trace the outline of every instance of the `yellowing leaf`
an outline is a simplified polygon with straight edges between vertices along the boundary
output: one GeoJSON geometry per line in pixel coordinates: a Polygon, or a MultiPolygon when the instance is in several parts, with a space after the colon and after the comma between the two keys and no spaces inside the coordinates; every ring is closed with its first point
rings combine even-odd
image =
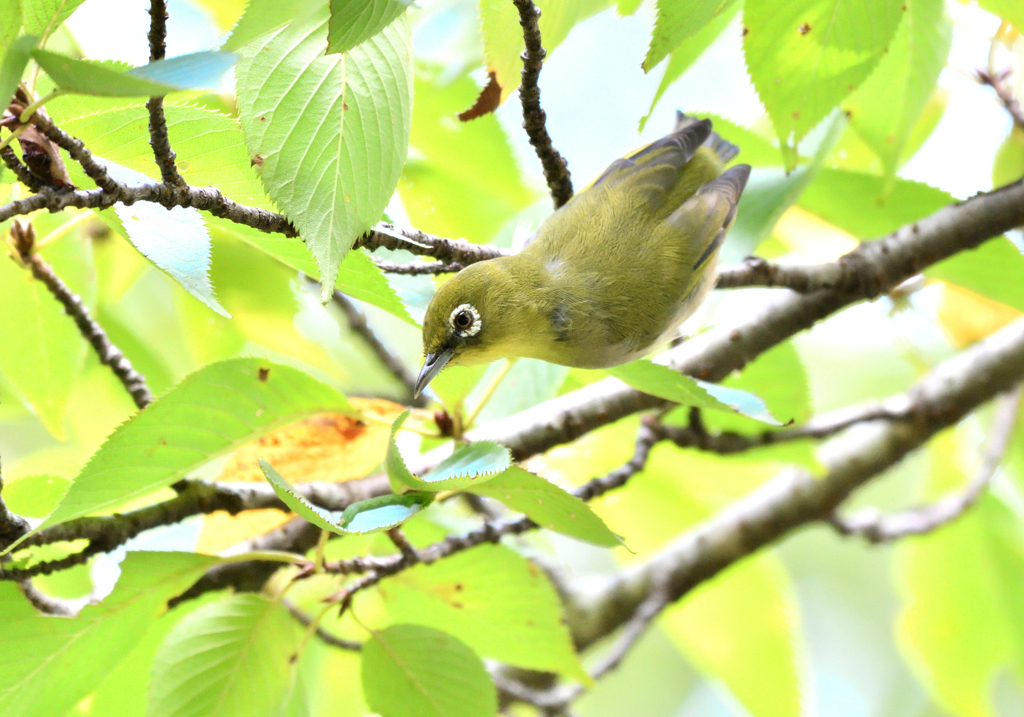
{"type": "Polygon", "coordinates": [[[939,323],[952,343],[959,349],[987,336],[1020,317],[1021,312],[1004,304],[993,301],[964,288],[943,282],[943,289],[937,311],[939,323]]]}
{"type": "Polygon", "coordinates": [[[859,242],[853,235],[797,206],[791,206],[780,218],[773,231],[773,236],[781,241],[793,250],[815,260],[824,261],[835,259],[856,247],[859,242]]]}
{"type": "MultiPolygon", "coordinates": [[[[223,482],[262,482],[264,478],[257,462],[260,458],[267,461],[290,483],[297,484],[312,482],[341,482],[364,477],[381,464],[387,449],[390,428],[386,423],[373,421],[363,423],[339,414],[321,414],[273,431],[235,452],[217,479],[223,482]]],[[[196,551],[206,553],[217,553],[234,544],[268,532],[290,520],[291,515],[271,508],[232,516],[225,512],[217,512],[206,516],[197,543],[196,551]]],[[[366,415],[378,416],[390,421],[401,412],[402,407],[384,400],[351,398],[352,406],[366,415]]]]}

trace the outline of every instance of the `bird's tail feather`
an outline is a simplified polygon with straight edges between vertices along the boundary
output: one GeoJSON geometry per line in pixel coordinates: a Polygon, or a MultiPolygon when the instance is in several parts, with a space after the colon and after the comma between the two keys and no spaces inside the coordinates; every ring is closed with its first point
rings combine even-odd
{"type": "MultiPolygon", "coordinates": [[[[703,145],[708,147],[715,151],[723,163],[727,163],[736,157],[740,151],[738,147],[722,138],[719,134],[713,131],[703,143],[703,145]]],[[[676,119],[675,132],[699,121],[698,118],[687,115],[682,112],[677,110],[676,119]]]]}

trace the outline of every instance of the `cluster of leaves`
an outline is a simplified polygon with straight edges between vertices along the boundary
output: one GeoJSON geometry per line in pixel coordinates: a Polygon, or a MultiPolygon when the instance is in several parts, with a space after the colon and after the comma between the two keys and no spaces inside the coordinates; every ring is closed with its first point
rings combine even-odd
{"type": "MultiPolygon", "coordinates": [[[[474,103],[479,86],[464,68],[477,61],[476,47],[453,68],[414,57],[409,4],[400,0],[251,0],[219,49],[133,68],[79,59],[63,23],[82,1],[0,0],[0,94],[6,103],[21,81],[61,129],[82,140],[114,178],[130,186],[160,181],[148,141],[145,96],[164,93],[167,124],[182,176],[193,186],[211,185],[242,205],[284,212],[303,240],[268,235],[195,210],[140,203],[95,213],[106,229],[128,241],[101,239],[87,212],[31,217],[41,252],[163,397],[138,415],[44,287],[13,262],[0,261],[0,338],[2,386],[36,416],[7,401],[0,418],[21,445],[8,460],[4,498],[14,511],[41,520],[34,532],[79,518],[128,510],[164,499],[182,477],[216,475],[217,458],[254,455],[280,498],[305,520],[344,538],[327,543],[327,560],[394,552],[380,532],[399,525],[419,548],[473,523],[447,496],[464,492],[494,500],[551,531],[607,548],[620,544],[611,524],[641,560],[767,478],[784,462],[817,467],[809,442],[761,449],[729,459],[661,446],[628,492],[593,509],[537,472],[575,484],[618,467],[628,456],[637,425],[627,420],[546,456],[530,471],[511,463],[507,449],[484,441],[451,447],[451,457],[420,476],[409,470],[396,439],[409,414],[394,406],[384,438],[347,478],[363,478],[383,463],[394,492],[333,513],[305,501],[292,485],[314,478],[307,464],[268,452],[282,427],[302,420],[314,439],[290,447],[307,455],[327,443],[311,416],[367,434],[381,418],[342,392],[399,394],[394,379],[352,340],[339,340],[333,315],[310,296],[296,270],[366,303],[391,343],[416,358],[416,321],[431,281],[386,277],[354,242],[378,221],[396,190],[412,225],[438,235],[499,242],[540,193],[523,177],[502,127],[492,114],[460,125],[454,116],[474,103]],[[234,62],[235,95],[204,92],[234,62]],[[63,445],[23,427],[38,423],[63,445]]],[[[339,583],[323,573],[293,584],[289,567],[261,595],[212,595],[168,609],[166,604],[208,570],[231,560],[187,552],[127,552],[114,592],[70,621],[38,615],[11,582],[0,583],[0,713],[14,715],[382,714],[386,715],[494,715],[497,700],[483,658],[587,682],[553,586],[531,561],[507,545],[486,545],[385,578],[344,620],[321,614],[319,625],[333,637],[363,642],[361,655],[329,647],[294,620],[283,598],[314,616],[339,583]]],[[[896,175],[938,123],[948,99],[935,85],[949,51],[953,25],[943,0],[660,0],[644,69],[667,66],[650,110],[706,49],[741,17],[746,64],[778,139],[714,116],[715,127],[756,167],[726,250],[732,256],[846,249],[855,240],[875,238],[951,203],[949,194],[896,175]]],[[[951,532],[898,548],[899,648],[934,701],[957,713],[989,715],[989,680],[1005,668],[1022,677],[1020,622],[1021,523],[1013,496],[990,496],[951,532]]],[[[818,409],[903,389],[915,372],[891,346],[816,355],[814,347],[788,341],[719,386],[697,382],[650,361],[592,373],[520,360],[491,394],[498,367],[450,370],[436,380],[436,392],[453,416],[499,419],[608,375],[680,405],[704,408],[706,429],[748,432],[811,415],[813,386],[846,386],[813,401],[818,409]]],[[[661,627],[690,667],[724,686],[752,715],[800,715],[810,677],[791,560],[766,552],[735,567],[667,613],[661,627]]],[[[1024,257],[1004,238],[931,268],[928,279],[945,282],[938,322],[958,344],[980,337],[1024,310],[1024,257]]],[[[473,11],[494,108],[518,87],[524,39],[510,0],[480,0],[473,11]]],[[[612,0],[539,0],[541,33],[550,54],[579,23],[613,5],[612,0]]],[[[964,480],[954,455],[971,437],[962,429],[932,449],[928,482],[911,498],[928,499],[964,480]]],[[[56,596],[79,597],[93,589],[92,563],[35,583],[56,596]]],[[[996,184],[1024,173],[1019,132],[995,159],[996,184]]],[[[79,545],[11,550],[12,568],[62,558],[79,545]]],[[[1014,0],[982,0],[979,4],[1019,28],[1024,20],[1014,0]]],[[[94,182],[65,155],[72,183],[86,190],[94,182]]],[[[278,524],[252,523],[232,538],[251,538],[278,524]]],[[[22,190],[5,175],[0,198],[15,199],[22,190]]],[[[618,0],[619,14],[636,13],[639,0],[618,0]]],[[[685,408],[665,416],[668,423],[688,420],[685,408]]]]}

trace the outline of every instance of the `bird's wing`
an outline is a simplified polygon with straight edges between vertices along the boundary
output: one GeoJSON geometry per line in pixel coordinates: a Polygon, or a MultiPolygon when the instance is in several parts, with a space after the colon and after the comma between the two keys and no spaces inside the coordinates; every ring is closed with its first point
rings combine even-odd
{"type": "Polygon", "coordinates": [[[678,182],[680,170],[692,159],[698,148],[708,140],[711,134],[711,122],[707,120],[695,120],[680,127],[674,132],[620,159],[615,160],[583,193],[599,187],[607,187],[628,181],[631,193],[639,193],[645,196],[652,209],[656,209],[663,204],[667,195],[678,182]]]}
{"type": "Polygon", "coordinates": [[[749,165],[735,165],[724,172],[716,179],[700,186],[694,194],[666,219],[666,223],[687,240],[694,262],[692,267],[695,271],[711,257],[720,246],[735,219],[738,202],[747,182],[751,169],[749,165]]]}

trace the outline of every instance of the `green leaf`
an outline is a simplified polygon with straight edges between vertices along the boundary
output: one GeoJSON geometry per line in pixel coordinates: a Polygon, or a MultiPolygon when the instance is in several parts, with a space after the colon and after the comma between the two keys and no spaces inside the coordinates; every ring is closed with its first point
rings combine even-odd
{"type": "MultiPolygon", "coordinates": [[[[669,87],[687,71],[690,67],[721,34],[740,9],[741,3],[726,0],[721,11],[709,22],[694,33],[675,45],[669,55],[669,61],[651,103],[648,113],[640,120],[639,129],[642,132],[655,108],[669,87]]],[[[721,134],[716,122],[715,129],[721,134]]]]}
{"type": "Polygon", "coordinates": [[[388,529],[399,525],[433,502],[435,494],[423,492],[411,492],[399,495],[388,495],[357,502],[347,507],[341,516],[341,526],[346,533],[370,533],[388,529]]]}
{"type": "Polygon", "coordinates": [[[338,512],[326,510],[310,503],[304,498],[296,493],[292,487],[267,461],[259,458],[259,465],[264,475],[280,499],[294,512],[300,517],[318,527],[339,534],[344,534],[337,521],[338,512]]]}
{"type": "Polygon", "coordinates": [[[219,560],[215,557],[181,552],[129,552],[121,566],[121,576],[112,594],[99,604],[86,606],[76,619],[43,616],[27,602],[14,583],[0,583],[0,612],[3,616],[4,629],[0,633],[0,710],[6,717],[48,717],[64,713],[95,688],[96,684],[127,655],[149,627],[166,609],[166,600],[183,591],[219,560]]]}
{"type": "Polygon", "coordinates": [[[301,628],[279,603],[254,594],[238,594],[204,605],[182,619],[170,632],[155,656],[146,717],[191,717],[195,715],[217,715],[221,717],[243,717],[275,714],[286,698],[293,678],[291,659],[301,643],[301,628]]]}
{"type": "Polygon", "coordinates": [[[264,35],[275,31],[283,27],[293,20],[308,13],[310,9],[308,0],[249,0],[242,15],[224,44],[222,49],[233,52],[264,35]]]}
{"type": "Polygon", "coordinates": [[[380,32],[403,13],[413,0],[330,0],[330,16],[327,54],[344,53],[380,32]]]}
{"type": "Polygon", "coordinates": [[[897,179],[890,185],[885,179],[876,175],[827,168],[823,168],[800,197],[800,206],[860,239],[881,238],[905,224],[909,224],[934,212],[953,201],[950,195],[926,184],[909,180],[897,179]],[[835,197],[843,197],[843,202],[835,201],[835,197]]]}
{"type": "Polygon", "coordinates": [[[398,188],[411,225],[441,236],[462,237],[475,242],[486,242],[493,238],[507,222],[536,199],[537,194],[526,186],[504,131],[495,115],[488,114],[467,122],[453,122],[456,115],[472,105],[479,90],[475,81],[465,73],[451,80],[442,67],[419,62],[416,69],[415,94],[410,142],[414,152],[403,171],[398,188]]]}
{"type": "Polygon", "coordinates": [[[428,566],[419,565],[381,582],[379,592],[391,618],[396,622],[423,625],[452,634],[483,656],[525,668],[558,672],[569,677],[589,681],[576,656],[568,629],[562,619],[562,605],[555,591],[542,571],[513,550],[499,545],[483,545],[428,566]]]}
{"type": "Polygon", "coordinates": [[[206,89],[215,90],[219,89],[221,79],[225,72],[233,66],[238,58],[230,52],[210,51],[203,51],[151,62],[147,65],[128,70],[127,75],[148,80],[181,90],[192,89],[206,89]]]}
{"type": "MultiPolygon", "coordinates": [[[[692,664],[708,679],[723,684],[751,715],[762,717],[791,717],[802,714],[805,701],[802,687],[808,683],[806,647],[801,627],[802,607],[779,556],[767,551],[736,564],[701,585],[668,610],[659,624],[692,664]]],[[[596,507],[602,515],[628,535],[630,547],[641,561],[656,557],[682,531],[714,517],[772,477],[779,468],[771,463],[737,464],[733,459],[663,443],[653,448],[643,473],[612,501],[601,501],[596,507]]],[[[635,429],[622,430],[626,452],[630,452],[635,429]]],[[[586,477],[598,466],[587,465],[586,477]]],[[[568,467],[575,471],[571,456],[568,467]]]]}
{"type": "Polygon", "coordinates": [[[648,72],[656,66],[670,53],[676,50],[682,42],[694,36],[709,26],[718,28],[708,41],[704,48],[718,35],[738,9],[739,4],[732,0],[658,0],[657,6],[658,12],[649,50],[643,64],[644,71],[648,72]]]}
{"type": "Polygon", "coordinates": [[[3,488],[3,500],[11,511],[25,517],[41,519],[50,514],[59,502],[71,481],[60,476],[44,474],[40,475],[24,476],[11,481],[5,480],[3,488]]]}
{"type": "Polygon", "coordinates": [[[1010,133],[999,148],[994,159],[992,173],[993,186],[998,187],[1014,182],[1024,176],[1024,129],[1014,123],[1010,133]]]}
{"type": "Polygon", "coordinates": [[[438,492],[444,490],[459,490],[491,479],[511,466],[511,456],[507,448],[491,441],[479,441],[461,446],[450,456],[420,478],[407,469],[394,437],[410,414],[408,409],[395,419],[392,428],[385,463],[392,489],[398,492],[405,491],[411,488],[420,491],[438,492]]]}
{"type": "Polygon", "coordinates": [[[666,366],[645,360],[639,360],[605,370],[611,375],[640,391],[676,403],[719,411],[736,411],[755,419],[773,425],[781,425],[769,413],[763,400],[746,392],[700,381],[684,375],[666,366]]]}
{"type": "Polygon", "coordinates": [[[495,689],[481,660],[471,649],[449,634],[416,625],[395,625],[373,635],[362,650],[362,680],[364,696],[370,709],[386,717],[493,717],[498,709],[495,689]]]}
{"type": "MultiPolygon", "coordinates": [[[[65,438],[64,421],[69,399],[83,361],[86,345],[74,323],[65,313],[63,307],[40,281],[34,279],[30,270],[21,268],[3,252],[0,263],[0,335],[18,338],[0,342],[0,372],[13,387],[22,401],[34,411],[48,431],[61,441],[65,438]]],[[[42,257],[52,265],[56,274],[74,291],[84,294],[95,280],[92,270],[92,257],[89,245],[79,242],[59,242],[42,250],[42,257]]]]}
{"type": "Polygon", "coordinates": [[[408,20],[402,17],[382,32],[342,55],[326,55],[328,9],[325,3],[316,11],[295,20],[289,27],[242,48],[236,74],[240,118],[247,143],[269,195],[296,225],[320,268],[324,299],[329,297],[337,279],[338,267],[355,240],[378,221],[397,184],[407,152],[411,116],[412,50],[408,20]]]}
{"type": "MultiPolygon", "coordinates": [[[[517,359],[485,404],[480,410],[474,422],[476,425],[513,415],[557,396],[560,388],[569,372],[567,367],[535,359],[517,359]]],[[[474,406],[483,398],[487,388],[502,368],[502,361],[491,363],[468,397],[468,404],[474,406]]]]}
{"type": "MultiPolygon", "coordinates": [[[[170,141],[176,153],[178,171],[193,186],[215,186],[226,196],[240,203],[265,209],[273,208],[256,173],[252,168],[241,130],[233,118],[198,106],[164,101],[164,111],[170,141]]],[[[58,125],[85,143],[96,156],[113,162],[157,181],[161,180],[159,169],[153,161],[148,132],[148,111],[144,102],[128,100],[116,101],[80,96],[62,96],[47,102],[47,110],[58,125]]],[[[94,184],[72,163],[68,163],[73,179],[78,186],[90,187],[94,184]]],[[[296,245],[302,252],[307,253],[298,238],[281,239],[296,245]]]]}
{"type": "Polygon", "coordinates": [[[85,0],[22,0],[22,19],[27,32],[39,36],[45,41],[85,0]]]}
{"type": "Polygon", "coordinates": [[[145,66],[125,71],[114,68],[111,64],[85,60],[79,60],[38,49],[31,55],[61,90],[96,96],[114,97],[157,96],[188,89],[217,89],[220,77],[234,61],[234,56],[229,53],[205,52],[157,61],[145,66]]]}
{"type": "Polygon", "coordinates": [[[412,492],[400,495],[388,495],[357,502],[347,507],[343,512],[329,511],[313,505],[296,493],[291,485],[265,460],[260,459],[259,464],[266,478],[282,501],[296,514],[320,528],[339,534],[376,532],[397,526],[431,503],[434,499],[431,493],[412,492]]]}
{"type": "Polygon", "coordinates": [[[768,238],[784,212],[797,201],[822,169],[825,158],[840,136],[845,126],[845,120],[840,116],[835,119],[827,134],[821,141],[811,161],[792,170],[772,167],[754,170],[740,200],[736,221],[729,233],[720,255],[720,260],[737,262],[754,253],[761,242],[768,238]]]}
{"type": "MultiPolygon", "coordinates": [[[[479,7],[486,65],[488,70],[494,73],[501,90],[500,101],[504,102],[519,86],[521,80],[522,62],[521,55],[525,48],[518,12],[513,4],[504,0],[481,0],[479,7]]],[[[548,57],[567,36],[574,26],[610,6],[612,0],[536,0],[535,4],[541,9],[541,15],[538,23],[542,38],[542,42],[548,57]]]]}
{"type": "Polygon", "coordinates": [[[1020,32],[1024,27],[1024,7],[1016,0],[978,0],[977,5],[983,9],[1007,21],[1011,24],[1020,32]]]}
{"type": "Polygon", "coordinates": [[[799,603],[781,560],[770,552],[737,564],[697,588],[678,605],[669,609],[660,623],[673,641],[700,672],[711,678],[724,682],[735,697],[753,715],[760,717],[790,717],[801,714],[803,702],[799,679],[800,655],[794,643],[794,616],[798,614],[799,603]]]}
{"type": "MultiPolygon", "coordinates": [[[[912,223],[953,202],[953,198],[945,192],[921,183],[898,179],[890,183],[881,177],[825,168],[800,200],[802,206],[848,232],[862,238],[882,237],[901,226],[912,223]],[[844,196],[844,202],[834,202],[836,196],[844,196]],[[886,185],[891,187],[885,195],[886,185]]],[[[924,272],[926,276],[962,286],[991,299],[1024,311],[1024,289],[1020,281],[1024,267],[1024,257],[1007,238],[997,237],[972,250],[961,252],[932,266],[924,272]]]]}
{"type": "Polygon", "coordinates": [[[852,126],[880,157],[887,176],[893,176],[906,155],[907,143],[932,93],[941,71],[945,67],[952,41],[953,25],[944,0],[907,0],[909,7],[885,56],[871,75],[843,105],[852,126]]]}
{"type": "Polygon", "coordinates": [[[747,0],[744,6],[744,51],[750,76],[783,144],[793,147],[841,101],[861,84],[879,63],[895,34],[903,13],[904,0],[794,0],[780,4],[774,0],[747,0]]]}
{"type": "MultiPolygon", "coordinates": [[[[1020,577],[1024,569],[1024,527],[1017,512],[989,492],[964,517],[920,538],[898,542],[896,568],[902,605],[897,625],[897,642],[908,663],[937,702],[951,714],[979,717],[993,715],[991,687],[996,674],[1008,666],[1020,680],[1024,675],[1024,603],[1020,577]]],[[[957,467],[955,437],[944,433],[928,445],[931,469],[922,499],[930,502],[952,490],[962,490],[967,479],[957,467]]]]}
{"type": "Polygon", "coordinates": [[[30,36],[22,36],[12,43],[4,56],[0,69],[0,106],[7,107],[13,98],[26,66],[36,45],[37,38],[30,36]]]}
{"type": "Polygon", "coordinates": [[[12,46],[18,36],[22,25],[20,0],[0,0],[0,53],[6,53],[12,46]]]}
{"type": "MultiPolygon", "coordinates": [[[[124,229],[124,234],[143,255],[183,287],[187,292],[219,315],[230,318],[215,296],[209,275],[211,259],[209,234],[200,211],[190,207],[173,207],[169,209],[154,202],[136,202],[131,205],[115,204],[114,210],[124,229]]],[[[106,161],[106,169],[113,178],[129,186],[141,186],[152,183],[145,175],[106,161]]]]}
{"type": "Polygon", "coordinates": [[[452,412],[459,406],[479,382],[487,370],[487,365],[477,365],[469,367],[461,366],[447,367],[431,382],[430,388],[442,401],[447,408],[452,412]]]}
{"type": "Polygon", "coordinates": [[[999,237],[988,241],[975,249],[959,253],[929,268],[925,273],[927,277],[946,281],[964,287],[981,295],[1024,312],[1024,256],[1009,239],[999,237]]]}
{"type": "Polygon", "coordinates": [[[545,479],[521,468],[514,466],[482,485],[470,487],[470,492],[498,500],[512,510],[524,514],[540,526],[586,542],[605,547],[616,547],[622,542],[593,511],[586,503],[545,479]]]}
{"type": "Polygon", "coordinates": [[[364,250],[349,252],[339,268],[336,286],[344,293],[354,298],[380,308],[414,326],[419,326],[388,281],[384,274],[364,250]]]}
{"type": "Polygon", "coordinates": [[[345,398],[332,388],[291,367],[274,364],[263,359],[243,358],[212,364],[185,378],[180,384],[116,430],[99,449],[72,484],[57,510],[39,528],[92,513],[108,510],[179,480],[192,470],[284,424],[321,412],[333,412],[358,417],[345,398]]]}

